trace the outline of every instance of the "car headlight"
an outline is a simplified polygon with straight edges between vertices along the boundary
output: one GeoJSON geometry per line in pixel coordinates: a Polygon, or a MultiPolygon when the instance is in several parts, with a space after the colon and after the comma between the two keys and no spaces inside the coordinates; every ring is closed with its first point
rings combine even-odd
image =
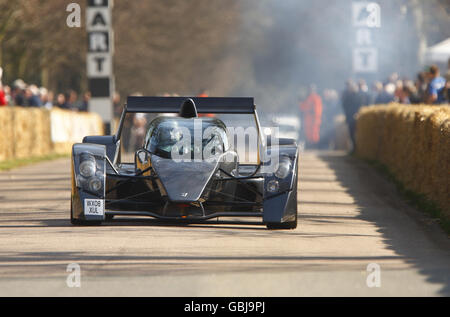
{"type": "Polygon", "coordinates": [[[281,158],[277,169],[275,173],[275,176],[280,179],[284,179],[285,178],[289,175],[292,165],[292,163],[290,159],[286,157],[282,157],[284,158],[281,158]]]}
{"type": "Polygon", "coordinates": [[[93,192],[97,192],[101,190],[102,188],[102,183],[101,179],[97,177],[94,177],[89,180],[89,189],[93,192]]]}
{"type": "Polygon", "coordinates": [[[90,157],[86,159],[80,158],[84,161],[81,162],[79,167],[80,173],[83,177],[88,178],[94,176],[96,171],[96,165],[95,158],[91,159],[91,157],[90,157]]]}
{"type": "Polygon", "coordinates": [[[267,184],[266,189],[268,192],[273,193],[277,192],[279,188],[279,182],[276,180],[270,180],[267,184]]]}
{"type": "Polygon", "coordinates": [[[102,148],[101,151],[96,146],[89,144],[76,144],[73,149],[74,178],[76,187],[89,195],[98,197],[103,199],[105,195],[106,179],[106,156],[102,148]]]}

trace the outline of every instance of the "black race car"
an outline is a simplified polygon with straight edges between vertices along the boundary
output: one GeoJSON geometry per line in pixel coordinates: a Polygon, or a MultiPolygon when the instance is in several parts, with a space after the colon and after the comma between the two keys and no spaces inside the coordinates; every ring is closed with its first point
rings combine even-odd
{"type": "Polygon", "coordinates": [[[117,133],[111,136],[89,136],[84,138],[83,143],[74,145],[72,152],[72,170],[71,223],[75,225],[98,225],[117,216],[148,216],[169,220],[192,222],[199,222],[218,217],[259,217],[269,229],[294,229],[297,225],[297,184],[298,148],[294,139],[267,139],[262,134],[253,98],[200,98],[178,97],[128,97],[120,121],[117,133]],[[220,118],[220,114],[250,115],[255,123],[257,139],[257,162],[250,164],[241,162],[232,142],[235,138],[220,118]],[[122,153],[121,140],[125,117],[130,114],[162,114],[151,121],[147,127],[143,144],[134,153],[134,163],[126,163],[121,160],[122,153]]]}

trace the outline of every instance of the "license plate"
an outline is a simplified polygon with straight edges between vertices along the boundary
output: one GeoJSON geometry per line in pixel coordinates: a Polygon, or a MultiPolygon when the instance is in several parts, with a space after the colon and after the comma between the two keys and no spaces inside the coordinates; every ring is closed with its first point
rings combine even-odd
{"type": "Polygon", "coordinates": [[[104,214],[104,200],[98,199],[85,199],[84,202],[84,213],[85,215],[94,216],[103,216],[104,214]]]}

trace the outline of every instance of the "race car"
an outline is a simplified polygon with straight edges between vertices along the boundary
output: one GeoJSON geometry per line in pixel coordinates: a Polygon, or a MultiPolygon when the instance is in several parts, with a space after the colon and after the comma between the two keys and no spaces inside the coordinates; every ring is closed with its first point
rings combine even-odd
{"type": "Polygon", "coordinates": [[[298,149],[295,139],[266,139],[261,129],[253,98],[139,97],[128,97],[115,136],[86,136],[82,143],[73,145],[71,161],[72,165],[71,223],[75,225],[99,225],[117,216],[147,216],[166,220],[184,222],[203,222],[213,218],[234,217],[257,217],[270,229],[293,229],[297,227],[297,185],[298,149]],[[257,162],[250,163],[240,158],[233,141],[236,137],[221,119],[220,115],[233,115],[238,118],[248,114],[253,119],[257,138],[257,162]],[[145,137],[133,155],[134,162],[125,162],[122,157],[122,138],[130,134],[122,135],[125,118],[129,115],[152,115],[157,116],[146,126],[145,137]],[[204,117],[198,114],[211,114],[204,117]]]}

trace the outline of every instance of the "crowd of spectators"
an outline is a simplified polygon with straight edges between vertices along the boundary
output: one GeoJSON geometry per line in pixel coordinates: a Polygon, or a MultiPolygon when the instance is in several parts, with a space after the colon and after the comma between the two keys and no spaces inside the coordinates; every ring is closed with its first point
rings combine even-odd
{"type": "Polygon", "coordinates": [[[11,106],[34,107],[39,107],[49,109],[55,107],[68,110],[77,111],[88,111],[88,107],[91,96],[89,92],[84,93],[80,99],[78,95],[74,90],[70,90],[64,93],[59,93],[55,95],[53,92],[44,87],[39,87],[33,84],[26,84],[22,79],[18,79],[13,82],[11,86],[3,85],[1,80],[2,76],[2,70],[0,67],[0,106],[11,106]]]}
{"type": "Polygon", "coordinates": [[[355,128],[356,126],[355,116],[360,107],[368,105],[380,105],[395,102],[403,104],[424,104],[437,105],[450,103],[450,58],[448,64],[448,70],[445,77],[441,76],[439,68],[435,65],[430,66],[427,70],[419,73],[414,81],[407,78],[401,78],[397,73],[393,73],[385,82],[377,81],[373,83],[371,89],[363,79],[356,81],[348,80],[341,97],[342,107],[344,111],[349,128],[351,137],[354,143],[355,128]]]}
{"type": "Polygon", "coordinates": [[[394,102],[404,104],[423,104],[438,105],[450,103],[450,59],[447,72],[441,77],[439,68],[435,65],[430,66],[426,71],[420,72],[414,81],[407,78],[402,78],[396,73],[391,74],[384,82],[376,81],[369,86],[364,79],[354,80],[348,79],[339,101],[339,93],[333,89],[325,89],[320,96],[316,91],[315,85],[310,86],[309,93],[300,99],[299,109],[303,127],[303,136],[306,142],[306,147],[327,149],[332,144],[335,133],[334,119],[343,112],[353,144],[355,144],[356,115],[362,106],[388,104],[394,102]]]}

